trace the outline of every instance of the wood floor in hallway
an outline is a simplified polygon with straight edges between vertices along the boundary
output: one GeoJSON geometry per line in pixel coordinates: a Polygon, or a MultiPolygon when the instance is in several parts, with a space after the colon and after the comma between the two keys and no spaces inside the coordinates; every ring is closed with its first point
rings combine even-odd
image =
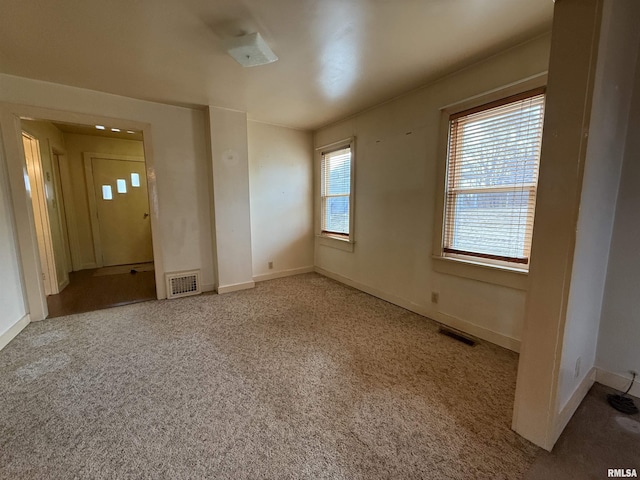
{"type": "Polygon", "coordinates": [[[155,278],[155,271],[149,271],[109,275],[95,275],[97,268],[70,273],[70,283],[60,294],[47,296],[47,300],[49,312],[48,318],[58,317],[66,315],[103,309],[121,305],[156,299],[155,278]]]}

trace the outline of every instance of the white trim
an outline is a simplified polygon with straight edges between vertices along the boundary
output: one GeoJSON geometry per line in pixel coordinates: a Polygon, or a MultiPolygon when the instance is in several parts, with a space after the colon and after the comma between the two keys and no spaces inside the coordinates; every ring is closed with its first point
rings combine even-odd
{"type": "Polygon", "coordinates": [[[60,165],[65,157],[66,155],[66,150],[51,145],[50,152],[52,168],[52,173],[56,199],[58,205],[60,226],[64,251],[65,271],[67,275],[73,270],[72,265],[69,240],[68,235],[68,228],[66,224],[66,211],[64,203],[64,196],[62,188],[62,175],[60,169],[60,165]]]}
{"type": "Polygon", "coordinates": [[[319,246],[325,246],[349,252],[353,252],[355,242],[347,240],[320,234],[321,235],[316,235],[317,242],[319,246]]]}
{"type": "Polygon", "coordinates": [[[528,268],[522,269],[498,262],[455,258],[448,257],[443,254],[444,227],[446,202],[446,187],[447,181],[450,115],[536,89],[546,87],[548,75],[544,72],[479,94],[440,108],[440,125],[438,137],[436,169],[436,197],[434,221],[432,254],[434,269],[443,273],[470,278],[488,283],[497,284],[523,290],[528,289],[528,268]]]}
{"type": "MultiPolygon", "coordinates": [[[[44,206],[46,210],[46,215],[48,228],[46,234],[48,247],[51,251],[47,254],[48,272],[47,276],[51,285],[50,288],[52,294],[59,294],[66,285],[64,285],[64,279],[58,278],[58,266],[61,261],[64,265],[63,271],[67,278],[66,280],[68,284],[68,269],[66,263],[66,254],[59,258],[56,254],[53,236],[52,223],[57,222],[62,236],[61,241],[64,245],[64,235],[60,215],[60,205],[62,204],[56,184],[56,174],[53,148],[49,137],[44,139],[47,154],[49,158],[51,171],[49,172],[51,176],[50,180],[54,190],[54,197],[57,204],[57,216],[51,216],[46,191],[46,183],[47,181],[44,168],[42,150],[43,140],[39,139],[37,135],[33,135],[41,145],[39,155],[39,159],[44,197],[44,206]]],[[[26,126],[21,122],[24,132],[26,126]]]]}
{"type": "Polygon", "coordinates": [[[64,263],[63,274],[64,279],[58,279],[58,292],[60,292],[68,285],[70,280],[69,276],[69,272],[73,271],[70,246],[66,216],[66,211],[62,186],[62,176],[60,168],[61,160],[65,155],[64,151],[53,147],[50,142],[51,171],[58,215],[56,219],[60,230],[62,246],[64,251],[63,259],[64,263]]]}
{"type": "Polygon", "coordinates": [[[314,169],[318,174],[314,176],[314,228],[316,237],[321,237],[324,239],[329,239],[325,245],[331,246],[353,252],[355,240],[355,221],[356,199],[355,184],[356,172],[356,157],[357,153],[355,136],[350,137],[315,148],[314,169]],[[340,239],[328,234],[322,234],[322,196],[321,194],[323,150],[328,150],[328,153],[348,147],[350,150],[350,181],[349,204],[349,233],[347,239],[340,239]],[[345,242],[350,243],[348,247],[338,245],[345,242]]]}
{"type": "Polygon", "coordinates": [[[6,331],[0,335],[0,351],[23,330],[30,322],[30,314],[26,314],[6,331]]]}
{"type": "MultiPolygon", "coordinates": [[[[631,378],[631,374],[629,373],[625,376],[596,367],[596,380],[597,382],[622,392],[626,391],[629,386],[631,378]]],[[[629,394],[636,397],[640,397],[640,379],[637,375],[629,394]]]]}
{"type": "Polygon", "coordinates": [[[433,270],[440,273],[467,278],[473,279],[477,281],[503,286],[519,290],[527,291],[528,287],[528,272],[516,269],[505,267],[500,267],[489,264],[436,255],[432,255],[432,261],[433,270]]]}
{"type": "Polygon", "coordinates": [[[553,444],[555,444],[579,406],[593,385],[596,380],[597,369],[593,366],[578,385],[569,399],[557,415],[555,423],[554,436],[552,440],[553,444]]]}
{"type": "Polygon", "coordinates": [[[254,288],[255,284],[254,280],[253,281],[240,283],[221,286],[218,286],[217,291],[218,294],[230,293],[236,291],[254,288]]]}
{"type": "MultiPolygon", "coordinates": [[[[0,133],[0,199],[8,208],[8,221],[12,232],[11,239],[11,249],[15,254],[16,266],[18,270],[18,278],[20,289],[20,294],[17,303],[22,305],[25,312],[29,312],[28,293],[23,269],[21,267],[25,259],[24,253],[20,251],[19,246],[20,244],[18,223],[15,218],[16,212],[16,199],[10,187],[10,178],[11,174],[5,154],[5,143],[1,130],[0,133]]],[[[0,124],[2,123],[3,117],[3,112],[0,104],[0,124]]]]}
{"type": "Polygon", "coordinates": [[[461,319],[439,312],[432,311],[427,308],[409,300],[390,294],[340,275],[316,266],[315,271],[320,274],[379,298],[428,318],[436,322],[450,327],[510,350],[517,352],[520,350],[520,341],[516,339],[461,319]]]}
{"type": "Polygon", "coordinates": [[[355,137],[351,136],[344,139],[320,146],[315,148],[315,150],[320,152],[322,156],[322,150],[329,149],[334,150],[338,150],[342,147],[349,145],[353,142],[355,137]]]}
{"type": "Polygon", "coordinates": [[[29,178],[34,225],[38,242],[38,254],[40,258],[43,284],[46,295],[59,294],[59,289],[51,228],[51,221],[48,209],[42,155],[42,150],[48,151],[50,147],[48,138],[40,139],[34,135],[27,126],[22,125],[22,140],[24,160],[29,178]],[[27,138],[31,152],[28,156],[24,148],[25,137],[27,138]]]}
{"type": "Polygon", "coordinates": [[[69,243],[68,245],[70,256],[72,271],[76,271],[88,268],[97,268],[94,262],[93,267],[82,265],[79,252],[81,251],[74,197],[70,168],[67,154],[59,155],[59,164],[60,180],[62,192],[62,197],[64,200],[64,210],[66,219],[68,239],[69,243]]]}
{"type": "Polygon", "coordinates": [[[46,318],[48,314],[48,310],[42,277],[42,270],[32,205],[30,196],[26,189],[25,180],[25,173],[26,165],[22,140],[22,128],[20,117],[9,106],[0,103],[0,127],[4,147],[4,151],[0,151],[0,156],[4,155],[7,171],[7,176],[12,203],[12,213],[15,229],[21,272],[22,288],[25,294],[25,306],[32,320],[40,320],[46,318]]]}
{"type": "Polygon", "coordinates": [[[307,273],[314,272],[314,266],[308,266],[306,267],[302,267],[291,269],[284,270],[271,273],[255,275],[253,277],[254,282],[260,282],[279,278],[307,273]]]}

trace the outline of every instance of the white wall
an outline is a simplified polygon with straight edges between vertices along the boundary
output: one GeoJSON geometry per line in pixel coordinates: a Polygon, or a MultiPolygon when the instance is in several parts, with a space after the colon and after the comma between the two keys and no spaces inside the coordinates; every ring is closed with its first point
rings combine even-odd
{"type": "Polygon", "coordinates": [[[546,71],[549,57],[550,36],[545,36],[497,55],[418,90],[316,132],[314,143],[318,147],[356,135],[355,184],[355,245],[353,253],[316,243],[315,264],[324,272],[388,300],[497,343],[516,349],[521,335],[526,291],[435,272],[431,260],[435,209],[436,173],[441,108],[546,71]],[[439,291],[439,303],[435,305],[430,302],[431,291],[439,291]]]}
{"type": "Polygon", "coordinates": [[[261,123],[248,121],[248,130],[252,257],[254,280],[262,280],[290,273],[313,270],[313,190],[312,186],[313,166],[312,148],[313,147],[312,133],[261,123]],[[269,270],[268,263],[273,261],[273,268],[269,270]]]}
{"type": "MultiPolygon", "coordinates": [[[[615,375],[624,376],[617,383],[616,388],[627,388],[630,377],[629,370],[634,370],[640,374],[640,255],[638,251],[640,244],[640,134],[640,55],[636,64],[633,97],[628,127],[621,180],[617,203],[609,261],[598,343],[596,366],[615,375]]],[[[640,396],[640,383],[637,378],[633,393],[640,396]]]]}
{"type": "Polygon", "coordinates": [[[9,330],[26,315],[25,300],[21,284],[21,278],[12,211],[12,207],[7,176],[6,165],[2,160],[4,157],[0,155],[0,278],[0,349],[10,339],[3,337],[9,330]]]}
{"type": "MultiPolygon", "coordinates": [[[[640,4],[634,0],[605,1],[603,12],[586,159],[583,180],[570,291],[568,303],[559,380],[558,409],[562,410],[595,364],[600,318],[618,190],[627,134],[627,129],[640,32],[640,4]]],[[[638,136],[632,128],[628,134],[638,136]]],[[[636,367],[640,367],[640,362],[636,362],[636,367]]]]}
{"type": "Polygon", "coordinates": [[[217,293],[224,293],[240,289],[253,288],[250,198],[249,191],[248,144],[247,135],[247,113],[210,106],[208,112],[213,182],[213,201],[215,208],[215,248],[217,272],[217,293]]]}
{"type": "Polygon", "coordinates": [[[88,152],[118,155],[137,156],[144,157],[144,149],[142,141],[79,134],[63,133],[67,151],[67,164],[70,176],[72,190],[66,201],[73,204],[67,206],[72,208],[75,224],[70,226],[70,240],[75,247],[72,252],[74,258],[75,270],[97,267],[97,260],[95,256],[90,217],[83,153],[88,152]]]}
{"type": "Polygon", "coordinates": [[[201,269],[203,286],[212,288],[214,283],[209,187],[209,172],[204,111],[149,102],[77,88],[0,74],[0,101],[92,115],[97,115],[146,123],[151,125],[151,142],[155,167],[153,174],[157,182],[159,234],[162,241],[164,269],[168,272],[191,269],[201,269]]]}

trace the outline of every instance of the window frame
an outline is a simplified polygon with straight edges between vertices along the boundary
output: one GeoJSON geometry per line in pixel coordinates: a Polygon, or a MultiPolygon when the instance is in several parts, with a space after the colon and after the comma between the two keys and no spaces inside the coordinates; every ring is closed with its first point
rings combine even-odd
{"type": "Polygon", "coordinates": [[[449,131],[451,117],[466,111],[485,106],[490,109],[495,104],[528,92],[546,88],[547,74],[544,73],[524,80],[441,108],[440,131],[438,149],[436,203],[432,258],[434,270],[442,273],[469,278],[489,283],[502,285],[522,290],[527,290],[529,265],[522,265],[504,261],[444,252],[444,245],[446,197],[448,177],[448,165],[449,131]]]}
{"type": "Polygon", "coordinates": [[[319,244],[352,252],[355,241],[354,229],[355,223],[355,160],[356,155],[355,142],[355,137],[350,137],[345,139],[316,148],[318,165],[316,170],[318,179],[316,183],[317,192],[316,196],[317,202],[317,211],[316,236],[319,240],[319,244]],[[349,234],[343,234],[328,232],[322,230],[323,211],[322,183],[323,179],[322,172],[322,162],[324,154],[344,149],[349,148],[351,153],[350,160],[350,179],[349,204],[349,234]]]}

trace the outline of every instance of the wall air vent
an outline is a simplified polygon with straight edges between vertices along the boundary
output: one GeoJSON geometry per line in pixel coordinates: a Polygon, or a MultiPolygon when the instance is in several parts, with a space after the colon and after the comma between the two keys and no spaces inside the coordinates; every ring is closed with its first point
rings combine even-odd
{"type": "Polygon", "coordinates": [[[198,270],[189,271],[166,273],[167,298],[170,299],[199,294],[201,293],[200,278],[200,271],[198,270]]]}

